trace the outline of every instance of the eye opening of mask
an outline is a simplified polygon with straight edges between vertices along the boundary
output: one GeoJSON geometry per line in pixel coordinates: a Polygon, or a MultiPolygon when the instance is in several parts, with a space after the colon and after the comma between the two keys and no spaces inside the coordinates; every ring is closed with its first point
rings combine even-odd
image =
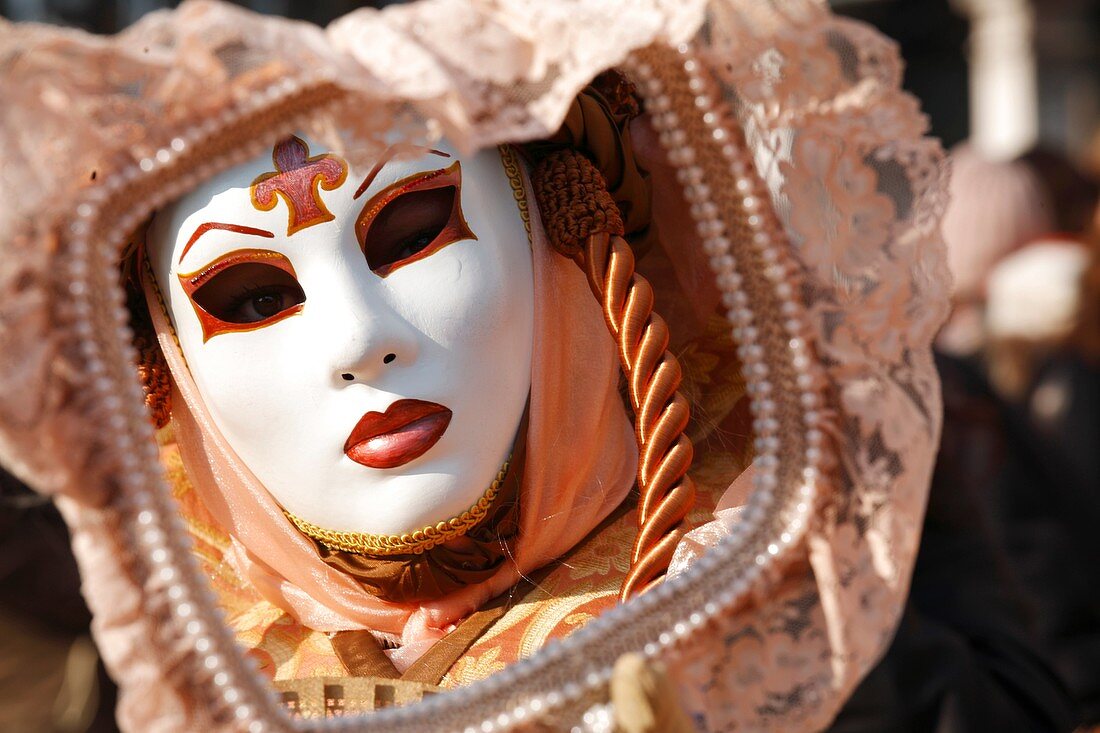
{"type": "Polygon", "coordinates": [[[378,276],[385,277],[398,268],[429,257],[448,245],[466,239],[477,239],[464,219],[461,204],[461,164],[457,161],[446,169],[418,174],[394,183],[371,198],[365,205],[356,223],[356,234],[369,267],[378,276]]]}
{"type": "Polygon", "coordinates": [[[246,250],[233,253],[196,273],[179,275],[180,280],[199,317],[206,341],[220,333],[231,331],[252,330],[268,325],[300,311],[306,296],[289,262],[279,253],[253,250],[246,250]]]}
{"type": "Polygon", "coordinates": [[[456,185],[405,193],[390,201],[378,214],[367,231],[363,244],[364,251],[368,264],[373,271],[392,271],[395,267],[431,248],[441,237],[451,222],[457,191],[456,185]]]}

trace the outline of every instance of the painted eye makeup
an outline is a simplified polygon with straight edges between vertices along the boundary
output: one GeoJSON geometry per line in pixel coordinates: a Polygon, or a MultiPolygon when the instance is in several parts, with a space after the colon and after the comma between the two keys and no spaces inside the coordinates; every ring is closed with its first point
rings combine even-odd
{"type": "Polygon", "coordinates": [[[199,318],[205,341],[221,333],[255,330],[272,324],[301,311],[306,296],[288,259],[281,254],[265,250],[239,250],[231,252],[196,272],[179,275],[179,279],[199,318]]]}
{"type": "Polygon", "coordinates": [[[365,205],[356,223],[356,235],[370,269],[382,278],[399,268],[430,256],[451,243],[468,239],[477,239],[464,219],[461,208],[461,166],[458,160],[448,168],[424,174],[418,174],[397,182],[376,194],[365,205]]]}

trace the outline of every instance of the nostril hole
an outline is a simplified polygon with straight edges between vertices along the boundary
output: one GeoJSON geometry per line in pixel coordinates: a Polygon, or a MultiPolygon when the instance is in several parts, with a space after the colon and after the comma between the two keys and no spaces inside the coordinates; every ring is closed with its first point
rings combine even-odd
{"type": "Polygon", "coordinates": [[[350,381],[354,380],[354,376],[350,373],[344,373],[340,376],[346,381],[350,381]]]}
{"type": "Polygon", "coordinates": [[[383,363],[387,364],[391,363],[397,358],[395,353],[388,353],[383,359],[383,363]]]}

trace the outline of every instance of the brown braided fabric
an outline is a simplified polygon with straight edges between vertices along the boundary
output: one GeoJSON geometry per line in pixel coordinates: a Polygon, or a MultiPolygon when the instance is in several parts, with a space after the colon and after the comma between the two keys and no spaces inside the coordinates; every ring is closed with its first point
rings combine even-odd
{"type": "Polygon", "coordinates": [[[551,244],[561,253],[578,261],[585,271],[591,288],[603,308],[608,329],[616,340],[633,410],[639,451],[639,532],[633,547],[631,567],[620,590],[622,601],[653,586],[664,577],[683,531],[682,522],[694,502],[695,488],[688,474],[694,450],[684,432],[691,414],[687,400],[678,392],[682,373],[678,361],[667,349],[669,334],[667,324],[653,310],[654,296],[649,282],[635,271],[634,253],[622,236],[622,222],[600,174],[588,159],[572,149],[553,152],[537,164],[532,175],[534,192],[551,244]]]}
{"type": "Polygon", "coordinates": [[[548,238],[555,249],[564,255],[580,262],[588,239],[594,234],[603,233],[619,235],[624,234],[624,225],[619,210],[604,184],[603,177],[591,162],[575,151],[563,148],[544,158],[536,168],[532,178],[532,186],[548,238]]]}
{"type": "Polygon", "coordinates": [[[133,345],[138,354],[136,369],[144,395],[144,401],[155,428],[160,429],[169,424],[171,413],[171,385],[169,368],[160,347],[148,310],[138,274],[143,262],[143,251],[135,245],[130,245],[128,254],[123,261],[121,277],[126,289],[127,306],[130,316],[130,325],[133,332],[133,345]]]}
{"type": "Polygon", "coordinates": [[[139,355],[137,371],[145,397],[145,405],[149,409],[154,426],[159,429],[167,425],[170,419],[171,411],[170,384],[168,367],[158,343],[155,338],[143,334],[135,335],[134,343],[139,355]]]}
{"type": "Polygon", "coordinates": [[[524,143],[524,148],[531,160],[537,161],[556,150],[569,149],[581,151],[595,166],[602,177],[603,185],[598,188],[608,193],[617,206],[605,210],[609,214],[616,211],[626,232],[608,229],[626,237],[637,255],[642,257],[656,242],[656,230],[651,226],[650,175],[640,166],[633,150],[630,122],[640,113],[640,105],[633,86],[621,73],[613,69],[601,73],[577,95],[566,114],[561,127],[555,134],[543,140],[524,143]]]}

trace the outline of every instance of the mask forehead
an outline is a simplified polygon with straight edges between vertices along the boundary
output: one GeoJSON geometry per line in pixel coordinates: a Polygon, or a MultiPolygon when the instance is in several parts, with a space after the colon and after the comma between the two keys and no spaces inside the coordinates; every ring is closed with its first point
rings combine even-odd
{"type": "MultiPolygon", "coordinates": [[[[394,144],[382,152],[372,166],[353,172],[346,160],[304,137],[295,135],[278,142],[272,150],[218,174],[162,209],[153,222],[148,240],[153,262],[169,258],[165,246],[175,249],[171,270],[192,270],[210,260],[211,247],[205,234],[208,230],[231,231],[247,228],[251,234],[270,231],[278,241],[312,239],[307,230],[333,222],[337,229],[343,229],[352,207],[357,206],[377,191],[414,172],[436,168],[455,157],[453,150],[445,142],[432,149],[405,143],[394,144]]],[[[322,227],[324,237],[332,236],[329,230],[322,227]]],[[[209,240],[219,241],[216,235],[209,240]]]]}
{"type": "Polygon", "coordinates": [[[334,190],[345,183],[348,173],[348,165],[344,160],[330,153],[309,156],[309,144],[295,135],[276,144],[272,153],[273,170],[257,177],[250,186],[250,200],[253,206],[262,211],[271,211],[281,199],[288,211],[287,236],[305,228],[333,220],[334,216],[325,205],[320,192],[334,190]]]}
{"type": "Polygon", "coordinates": [[[302,138],[294,136],[278,143],[272,150],[218,174],[165,208],[155,217],[148,236],[151,258],[155,264],[169,265],[169,269],[189,270],[206,263],[219,236],[205,234],[211,230],[233,232],[241,228],[271,233],[273,238],[283,239],[310,227],[329,222],[335,218],[325,198],[334,196],[336,191],[347,182],[348,164],[341,158],[331,153],[309,154],[311,144],[302,138]]]}

